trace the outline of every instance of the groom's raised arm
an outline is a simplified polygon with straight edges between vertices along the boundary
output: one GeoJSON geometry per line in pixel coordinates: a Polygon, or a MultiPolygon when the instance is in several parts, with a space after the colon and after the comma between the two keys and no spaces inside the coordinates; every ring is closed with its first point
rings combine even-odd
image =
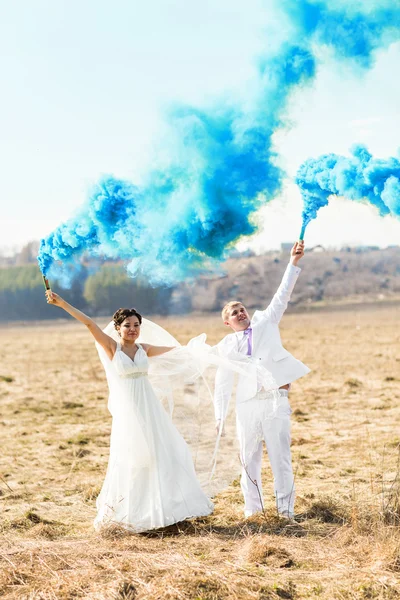
{"type": "Polygon", "coordinates": [[[258,320],[258,318],[264,318],[275,323],[279,323],[283,315],[286,310],[293,290],[301,269],[297,266],[298,262],[304,255],[304,242],[297,242],[292,246],[290,261],[286,269],[279,287],[268,307],[263,311],[257,311],[254,316],[254,320],[258,320]]]}

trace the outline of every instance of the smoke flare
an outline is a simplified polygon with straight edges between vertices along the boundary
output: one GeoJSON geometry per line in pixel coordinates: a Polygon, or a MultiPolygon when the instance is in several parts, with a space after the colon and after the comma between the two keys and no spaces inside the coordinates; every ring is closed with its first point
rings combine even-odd
{"type": "Polygon", "coordinates": [[[57,261],[66,265],[76,262],[84,251],[107,258],[120,258],[128,261],[128,272],[133,276],[141,272],[151,284],[172,284],[195,272],[209,260],[221,260],[226,249],[241,237],[250,235],[256,231],[254,216],[259,208],[279,193],[284,174],[277,164],[273,143],[273,134],[285,125],[285,114],[290,96],[298,87],[312,81],[316,75],[318,47],[328,48],[336,58],[362,68],[369,68],[373,63],[375,51],[400,38],[400,8],[385,0],[372,0],[366,9],[361,1],[348,6],[340,0],[334,4],[325,0],[282,0],[271,5],[279,14],[279,24],[285,33],[285,40],[268,40],[269,48],[259,60],[253,96],[242,106],[220,102],[206,110],[185,106],[177,106],[168,113],[169,135],[167,142],[169,159],[166,164],[153,166],[140,189],[129,182],[106,177],[100,180],[85,204],[77,214],[42,241],[38,259],[42,272],[57,275],[61,267],[57,261]]]}
{"type": "Polygon", "coordinates": [[[302,164],[296,175],[296,182],[300,187],[304,205],[303,214],[303,230],[311,220],[316,218],[319,209],[328,204],[330,196],[337,195],[351,200],[368,202],[377,208],[381,216],[391,215],[400,219],[400,158],[393,157],[382,159],[373,158],[366,147],[362,145],[355,145],[352,150],[350,158],[334,154],[327,154],[315,159],[309,159],[302,164]]]}

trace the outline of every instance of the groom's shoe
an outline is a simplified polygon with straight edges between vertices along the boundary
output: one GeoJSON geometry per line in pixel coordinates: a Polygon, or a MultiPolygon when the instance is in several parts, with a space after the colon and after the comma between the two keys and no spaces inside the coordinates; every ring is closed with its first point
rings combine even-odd
{"type": "Polygon", "coordinates": [[[291,521],[294,521],[294,514],[287,510],[285,510],[279,513],[280,518],[281,517],[287,519],[291,521]]]}
{"type": "Polygon", "coordinates": [[[261,510],[250,510],[246,509],[245,508],[244,513],[246,519],[252,516],[261,512],[261,510]]]}

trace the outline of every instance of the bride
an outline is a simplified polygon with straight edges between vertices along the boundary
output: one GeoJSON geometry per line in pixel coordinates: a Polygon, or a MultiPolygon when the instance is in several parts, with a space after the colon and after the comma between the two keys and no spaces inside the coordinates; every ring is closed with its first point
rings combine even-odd
{"type": "Polygon", "coordinates": [[[109,408],[113,418],[110,445],[110,455],[106,477],[97,500],[96,528],[111,524],[117,524],[138,532],[164,527],[188,518],[209,515],[213,510],[213,504],[203,491],[197,478],[189,448],[162,405],[148,379],[149,357],[156,357],[173,350],[173,346],[157,346],[138,342],[143,318],[135,309],[118,309],[114,315],[112,323],[103,332],[92,319],[65,301],[57,294],[48,289],[46,293],[48,303],[58,306],[85,325],[96,341],[100,357],[106,372],[110,392],[109,408]]]}

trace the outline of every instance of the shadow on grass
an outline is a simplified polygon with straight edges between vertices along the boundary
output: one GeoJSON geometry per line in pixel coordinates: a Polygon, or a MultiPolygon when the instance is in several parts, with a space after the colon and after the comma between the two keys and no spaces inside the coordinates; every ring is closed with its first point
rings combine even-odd
{"type": "Polygon", "coordinates": [[[176,537],[181,536],[192,537],[206,536],[212,534],[219,536],[226,539],[239,538],[245,538],[257,534],[267,534],[288,537],[304,537],[308,535],[308,530],[304,527],[301,524],[276,517],[272,519],[265,519],[258,515],[250,519],[234,523],[220,524],[213,523],[212,519],[185,521],[163,528],[147,532],[140,534],[142,537],[153,538],[176,537]]]}

